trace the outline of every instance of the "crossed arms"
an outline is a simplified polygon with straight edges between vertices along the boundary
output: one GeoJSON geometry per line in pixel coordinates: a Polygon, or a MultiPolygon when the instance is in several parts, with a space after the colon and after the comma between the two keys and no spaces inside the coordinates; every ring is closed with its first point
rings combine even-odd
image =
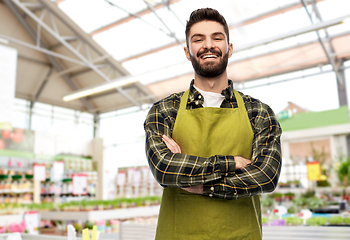
{"type": "Polygon", "coordinates": [[[177,187],[206,196],[210,196],[227,199],[234,199],[251,196],[263,193],[271,192],[276,188],[281,168],[281,148],[280,143],[281,129],[271,109],[267,106],[259,102],[255,105],[249,108],[251,112],[248,111],[253,128],[254,135],[251,160],[236,156],[224,156],[216,155],[206,158],[183,154],[178,145],[170,140],[172,129],[176,116],[176,112],[174,100],[166,99],[152,106],[146,119],[144,126],[146,133],[146,152],[150,168],[154,176],[158,183],[165,187],[177,187]],[[162,136],[169,136],[167,139],[162,136]]]}

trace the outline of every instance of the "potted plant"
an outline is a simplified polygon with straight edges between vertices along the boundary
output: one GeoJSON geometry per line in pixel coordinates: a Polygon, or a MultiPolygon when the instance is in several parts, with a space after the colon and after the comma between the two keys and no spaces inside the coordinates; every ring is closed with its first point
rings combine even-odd
{"type": "Polygon", "coordinates": [[[345,159],[341,159],[339,167],[337,172],[339,180],[342,182],[344,188],[343,193],[343,199],[349,200],[349,196],[347,192],[348,182],[350,178],[350,156],[349,156],[345,159]]]}

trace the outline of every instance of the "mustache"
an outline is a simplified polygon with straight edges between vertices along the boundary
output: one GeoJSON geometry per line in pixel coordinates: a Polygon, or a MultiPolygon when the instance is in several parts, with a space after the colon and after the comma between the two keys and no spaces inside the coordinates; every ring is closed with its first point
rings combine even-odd
{"type": "Polygon", "coordinates": [[[222,54],[222,52],[218,50],[212,49],[206,49],[201,52],[198,52],[197,55],[198,59],[202,54],[210,53],[209,52],[214,54],[218,54],[221,58],[222,54]]]}

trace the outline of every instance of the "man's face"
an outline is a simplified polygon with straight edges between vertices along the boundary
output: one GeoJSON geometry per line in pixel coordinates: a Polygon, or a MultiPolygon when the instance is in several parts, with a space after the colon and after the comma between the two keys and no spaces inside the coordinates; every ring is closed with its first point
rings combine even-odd
{"type": "Polygon", "coordinates": [[[188,37],[188,41],[189,47],[185,47],[185,52],[186,56],[191,62],[195,71],[198,75],[203,77],[210,78],[216,77],[220,75],[225,72],[227,65],[229,56],[231,57],[233,48],[232,45],[227,43],[227,37],[225,33],[224,28],[220,23],[212,21],[203,21],[193,25],[191,29],[188,37]]]}

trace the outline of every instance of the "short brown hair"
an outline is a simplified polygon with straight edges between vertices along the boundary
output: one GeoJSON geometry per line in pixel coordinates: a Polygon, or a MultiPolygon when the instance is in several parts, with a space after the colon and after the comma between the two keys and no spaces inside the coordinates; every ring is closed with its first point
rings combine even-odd
{"type": "Polygon", "coordinates": [[[189,34],[191,27],[195,24],[199,22],[206,21],[212,21],[220,23],[224,28],[225,33],[227,36],[227,42],[229,42],[229,31],[227,23],[225,19],[217,10],[210,8],[202,8],[196,10],[192,12],[188,21],[187,21],[185,33],[186,35],[186,42],[187,46],[189,46],[188,41],[189,34]]]}

